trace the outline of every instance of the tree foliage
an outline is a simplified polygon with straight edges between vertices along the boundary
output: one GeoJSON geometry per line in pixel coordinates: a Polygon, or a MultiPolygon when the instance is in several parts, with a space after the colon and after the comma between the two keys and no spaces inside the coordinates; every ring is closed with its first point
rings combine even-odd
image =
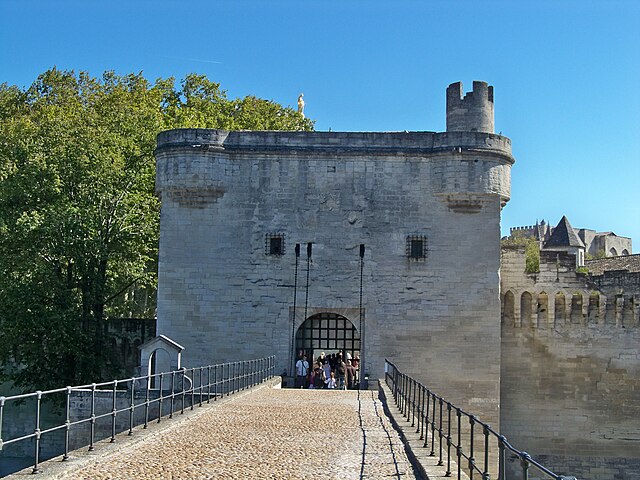
{"type": "Polygon", "coordinates": [[[108,71],[99,79],[84,73],[61,71],[54,68],[42,74],[27,90],[0,84],[0,313],[2,377],[25,389],[39,389],[92,382],[118,374],[118,361],[109,357],[104,326],[107,317],[128,312],[152,316],[154,305],[139,306],[127,293],[133,287],[153,290],[156,280],[157,250],[159,231],[159,203],[154,193],[155,164],[153,154],[156,134],[164,129],[188,127],[234,129],[311,130],[314,124],[290,108],[251,96],[229,100],[219,85],[200,75],[190,74],[176,87],[173,77],[150,83],[140,73],[120,76],[108,71]]]}
{"type": "Polygon", "coordinates": [[[526,236],[519,232],[515,232],[512,236],[502,239],[501,244],[505,246],[523,246],[525,251],[525,273],[538,273],[540,270],[540,246],[538,240],[533,237],[526,236]]]}

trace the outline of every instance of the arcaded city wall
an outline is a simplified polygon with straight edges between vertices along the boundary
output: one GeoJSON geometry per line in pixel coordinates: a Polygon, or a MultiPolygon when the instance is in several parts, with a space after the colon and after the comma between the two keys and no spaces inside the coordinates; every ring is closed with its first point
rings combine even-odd
{"type": "Polygon", "coordinates": [[[542,253],[540,272],[536,274],[524,274],[524,250],[515,248],[503,249],[501,275],[503,305],[502,326],[501,399],[501,430],[513,445],[540,459],[558,473],[571,474],[581,478],[597,479],[640,478],[640,339],[637,299],[632,295],[612,295],[598,290],[586,275],[576,274],[574,256],[542,253]]]}

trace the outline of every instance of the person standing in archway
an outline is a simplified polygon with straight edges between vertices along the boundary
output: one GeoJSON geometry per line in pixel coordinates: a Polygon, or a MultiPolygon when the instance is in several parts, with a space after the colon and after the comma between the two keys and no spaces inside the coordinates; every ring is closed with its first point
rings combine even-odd
{"type": "Polygon", "coordinates": [[[355,376],[355,368],[351,365],[351,360],[347,360],[345,368],[346,372],[347,389],[352,389],[354,388],[355,376]]]}
{"type": "Polygon", "coordinates": [[[301,358],[296,362],[296,388],[305,388],[306,379],[309,368],[309,364],[308,364],[306,355],[303,354],[301,358]]]}
{"type": "Polygon", "coordinates": [[[337,365],[338,389],[346,389],[345,377],[346,371],[346,365],[342,357],[342,354],[339,352],[337,356],[337,365]]]}
{"type": "Polygon", "coordinates": [[[352,365],[354,369],[355,373],[354,381],[355,385],[359,385],[360,376],[359,367],[360,360],[358,354],[356,354],[354,359],[352,359],[352,365]]]}

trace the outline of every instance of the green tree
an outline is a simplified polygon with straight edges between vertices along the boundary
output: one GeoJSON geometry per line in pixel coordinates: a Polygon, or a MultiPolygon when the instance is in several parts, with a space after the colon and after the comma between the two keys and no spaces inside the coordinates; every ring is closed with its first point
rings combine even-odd
{"type": "Polygon", "coordinates": [[[505,246],[523,246],[525,250],[525,273],[538,273],[540,270],[540,248],[538,240],[532,237],[523,236],[520,232],[515,232],[512,236],[502,239],[501,244],[505,246]]]}
{"type": "MultiPolygon", "coordinates": [[[[229,100],[219,85],[200,75],[188,75],[177,88],[173,78],[157,80],[153,85],[140,74],[120,76],[108,71],[99,79],[54,68],[44,73],[27,90],[0,84],[0,313],[2,377],[25,389],[41,389],[95,381],[119,374],[117,360],[109,357],[104,327],[107,317],[138,308],[125,293],[132,287],[155,289],[159,224],[159,202],[154,193],[155,164],[153,154],[156,134],[165,129],[186,127],[238,129],[311,130],[314,124],[293,110],[252,96],[229,100]]],[[[152,304],[138,314],[154,314],[152,304]]]]}

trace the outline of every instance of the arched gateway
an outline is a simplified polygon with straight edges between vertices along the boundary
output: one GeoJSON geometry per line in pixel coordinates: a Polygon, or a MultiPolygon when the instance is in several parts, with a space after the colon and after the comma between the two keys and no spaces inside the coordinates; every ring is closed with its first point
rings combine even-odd
{"type": "Polygon", "coordinates": [[[313,315],[306,319],[302,325],[297,329],[295,340],[296,352],[304,351],[309,359],[317,358],[322,350],[327,354],[343,351],[350,354],[352,357],[359,356],[360,352],[360,334],[350,320],[343,316],[336,313],[323,312],[313,315]]]}

